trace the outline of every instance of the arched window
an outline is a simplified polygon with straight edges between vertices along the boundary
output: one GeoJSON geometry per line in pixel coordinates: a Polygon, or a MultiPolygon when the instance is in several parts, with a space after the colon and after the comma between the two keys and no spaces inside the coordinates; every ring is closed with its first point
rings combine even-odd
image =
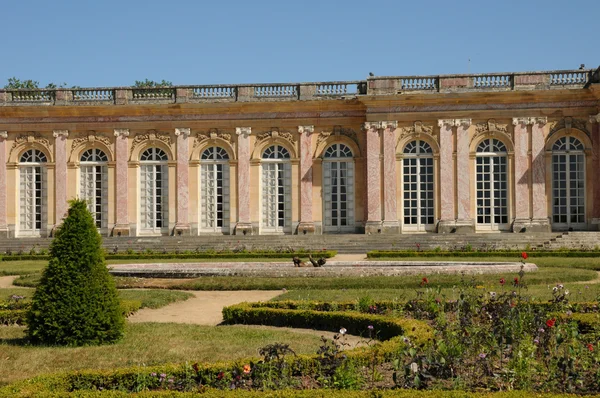
{"type": "Polygon", "coordinates": [[[508,207],[507,166],[508,160],[506,147],[503,142],[493,138],[483,139],[477,148],[476,155],[476,163],[477,229],[489,229],[493,230],[509,228],[508,219],[508,207]]]}
{"type": "Polygon", "coordinates": [[[213,146],[208,148],[203,151],[200,157],[201,163],[201,230],[208,232],[214,232],[229,233],[230,205],[229,182],[229,156],[226,150],[220,147],[213,146]]]}
{"type": "Polygon", "coordinates": [[[411,230],[422,231],[433,229],[435,225],[434,204],[434,173],[433,152],[431,147],[426,141],[416,140],[406,144],[403,151],[402,185],[403,189],[403,230],[411,230]]]}
{"type": "Polygon", "coordinates": [[[323,158],[323,184],[324,232],[351,232],[355,230],[354,197],[354,166],[352,150],[347,146],[343,144],[333,144],[325,150],[323,158]]]}
{"type": "Polygon", "coordinates": [[[268,233],[270,232],[275,233],[280,232],[291,233],[291,172],[290,153],[285,147],[278,145],[273,145],[263,150],[262,158],[262,231],[268,233]]]}
{"type": "Polygon", "coordinates": [[[558,139],[554,144],[552,148],[552,213],[553,228],[560,229],[577,228],[581,228],[585,226],[585,156],[583,143],[575,137],[566,136],[558,139]]]}
{"type": "Polygon", "coordinates": [[[108,218],[108,175],[107,166],[108,158],[106,153],[99,149],[94,148],[84,151],[80,159],[80,197],[88,202],[88,207],[94,219],[97,228],[103,229],[107,228],[108,218]]]}
{"type": "Polygon", "coordinates": [[[140,208],[141,214],[140,221],[141,233],[151,234],[168,232],[169,221],[168,214],[168,156],[164,151],[158,148],[149,148],[140,155],[140,208]]]}
{"type": "Polygon", "coordinates": [[[19,179],[20,183],[19,192],[19,214],[20,218],[19,227],[19,236],[40,236],[43,228],[47,225],[47,203],[46,168],[47,158],[44,153],[36,149],[31,149],[24,152],[19,159],[19,179]]]}

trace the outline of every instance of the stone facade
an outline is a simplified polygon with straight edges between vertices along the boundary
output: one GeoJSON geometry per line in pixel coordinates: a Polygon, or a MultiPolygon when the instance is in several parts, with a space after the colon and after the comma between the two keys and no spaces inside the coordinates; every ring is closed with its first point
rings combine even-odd
{"type": "Polygon", "coordinates": [[[600,165],[600,70],[588,70],[472,75],[405,77],[369,77],[366,81],[234,86],[230,85],[153,88],[0,90],[0,237],[49,236],[65,215],[68,200],[77,196],[88,199],[101,234],[117,236],[230,234],[412,233],[425,232],[450,233],[504,231],[597,230],[600,223],[600,183],[595,174],[600,165]]]}

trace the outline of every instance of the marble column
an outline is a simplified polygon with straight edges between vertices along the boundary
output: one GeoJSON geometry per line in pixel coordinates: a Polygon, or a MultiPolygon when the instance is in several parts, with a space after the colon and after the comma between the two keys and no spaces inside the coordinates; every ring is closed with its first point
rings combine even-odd
{"type": "Polygon", "coordinates": [[[529,164],[529,142],[528,125],[531,125],[531,118],[525,117],[523,118],[513,118],[514,134],[514,158],[515,180],[514,184],[515,188],[515,219],[513,225],[513,232],[523,232],[527,231],[532,217],[530,204],[531,200],[530,189],[530,174],[531,170],[529,164]]]}
{"type": "MultiPolygon", "coordinates": [[[[589,120],[592,126],[591,134],[592,146],[592,167],[594,171],[600,170],[600,112],[599,114],[590,116],[589,120]]],[[[600,228],[600,178],[597,177],[592,179],[588,179],[593,185],[593,190],[591,214],[591,224],[596,225],[595,229],[600,228]]]]}
{"type": "Polygon", "coordinates": [[[471,119],[458,119],[455,121],[456,129],[456,154],[457,196],[457,232],[474,232],[474,224],[471,215],[471,190],[470,185],[472,177],[470,170],[470,139],[468,131],[471,124],[471,119]]]}
{"type": "Polygon", "coordinates": [[[312,140],[311,136],[314,131],[314,126],[299,126],[298,130],[300,137],[299,141],[300,145],[300,219],[298,227],[298,234],[314,234],[315,230],[315,225],[313,220],[312,207],[313,180],[312,161],[312,140]]]}
{"type": "Polygon", "coordinates": [[[546,190],[546,172],[545,149],[545,140],[544,129],[547,122],[547,117],[530,118],[532,124],[531,143],[532,156],[531,167],[531,179],[532,183],[531,187],[532,195],[532,215],[531,226],[527,231],[536,232],[550,232],[551,228],[548,215],[548,204],[546,190]]]}
{"type": "Polygon", "coordinates": [[[250,218],[250,151],[249,138],[251,131],[251,127],[236,128],[236,133],[238,137],[237,145],[238,167],[238,218],[234,233],[237,235],[242,234],[244,235],[252,233],[252,226],[250,218]]]}
{"type": "Polygon", "coordinates": [[[7,131],[0,131],[0,238],[8,238],[7,211],[7,186],[6,181],[7,177],[6,164],[6,141],[8,137],[7,131]]]}
{"type": "Polygon", "coordinates": [[[190,128],[176,128],[175,133],[177,144],[177,164],[176,168],[177,174],[176,180],[177,184],[177,217],[174,234],[176,235],[190,235],[191,230],[189,220],[189,142],[190,128]]]}
{"type": "Polygon", "coordinates": [[[446,119],[442,120],[438,120],[438,125],[440,129],[439,139],[440,149],[440,168],[439,172],[440,178],[439,184],[440,198],[440,219],[438,229],[438,233],[446,233],[455,232],[455,207],[454,170],[453,153],[454,149],[453,136],[453,127],[455,123],[454,119],[446,119]]]}
{"type": "Polygon", "coordinates": [[[399,224],[397,212],[397,186],[396,163],[396,146],[395,131],[397,127],[397,121],[384,122],[383,139],[383,215],[382,232],[387,233],[399,233],[399,224]]]}
{"type": "Polygon", "coordinates": [[[130,229],[128,217],[128,143],[129,129],[114,129],[115,143],[115,172],[116,200],[115,204],[116,216],[115,225],[113,231],[113,236],[130,236],[130,229]]]}
{"type": "Polygon", "coordinates": [[[380,156],[381,152],[380,137],[379,133],[383,126],[383,122],[366,122],[364,126],[366,133],[366,175],[367,201],[365,231],[366,234],[381,233],[381,169],[380,156]]]}
{"type": "Polygon", "coordinates": [[[55,195],[54,199],[55,203],[55,217],[54,228],[59,226],[66,215],[68,209],[67,196],[67,144],[68,130],[53,130],[53,137],[56,139],[54,144],[55,150],[55,195]]]}

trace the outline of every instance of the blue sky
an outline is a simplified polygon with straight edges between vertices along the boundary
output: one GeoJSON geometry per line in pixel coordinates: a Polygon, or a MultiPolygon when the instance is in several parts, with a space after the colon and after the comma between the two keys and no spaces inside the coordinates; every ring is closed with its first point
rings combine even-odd
{"type": "Polygon", "coordinates": [[[370,71],[378,75],[416,75],[566,69],[577,69],[581,63],[594,68],[600,66],[600,0],[548,0],[390,1],[320,0],[280,1],[205,1],[105,0],[89,1],[5,0],[1,6],[2,22],[0,88],[11,77],[38,80],[43,87],[50,82],[86,87],[131,85],[136,79],[169,80],[176,84],[204,84],[357,80],[364,79],[370,71]]]}

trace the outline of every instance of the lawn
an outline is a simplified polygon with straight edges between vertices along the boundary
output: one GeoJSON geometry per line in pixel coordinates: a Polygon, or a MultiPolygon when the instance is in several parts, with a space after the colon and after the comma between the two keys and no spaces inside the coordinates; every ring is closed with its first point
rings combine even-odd
{"type": "Polygon", "coordinates": [[[179,324],[140,323],[138,324],[127,324],[124,339],[116,344],[91,347],[50,347],[28,346],[23,340],[24,328],[16,326],[0,326],[0,333],[0,385],[46,373],[83,369],[106,369],[121,367],[191,362],[218,362],[258,356],[257,349],[276,342],[287,343],[298,353],[315,353],[320,344],[320,335],[294,333],[288,330],[275,330],[239,325],[215,327],[179,324]]]}

